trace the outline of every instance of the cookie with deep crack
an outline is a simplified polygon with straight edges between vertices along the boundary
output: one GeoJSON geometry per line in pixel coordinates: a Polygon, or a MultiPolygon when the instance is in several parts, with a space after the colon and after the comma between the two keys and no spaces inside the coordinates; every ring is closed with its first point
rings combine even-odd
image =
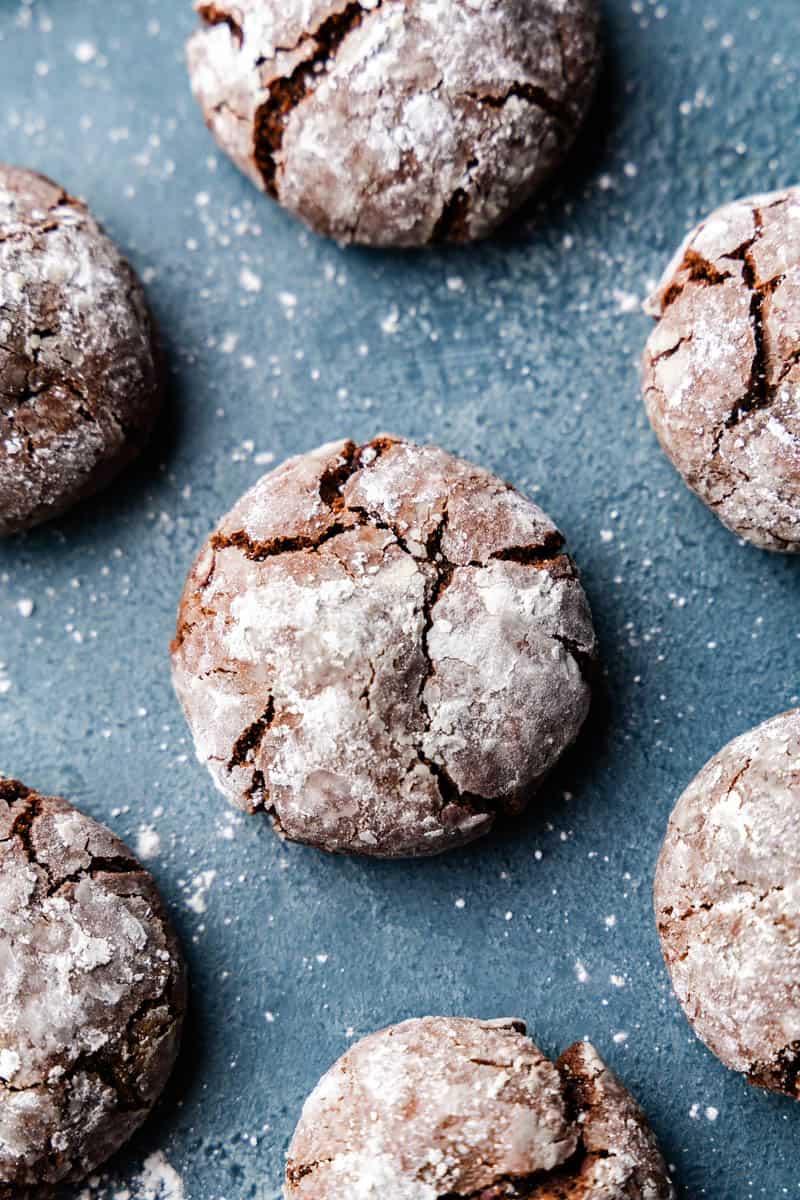
{"type": "Polygon", "coordinates": [[[363,447],[342,441],[290,460],[258,482],[223,520],[201,551],[187,580],[172,649],[174,682],[195,739],[197,754],[226,798],[247,811],[264,810],[286,837],[328,850],[392,857],[434,854],[486,832],[498,814],[515,813],[577,735],[588,711],[595,642],[589,606],[561,534],[539,507],[489,473],[434,447],[422,447],[394,437],[379,437],[363,447]]]}
{"type": "Polygon", "coordinates": [[[739,201],[714,212],[690,234],[667,270],[647,309],[658,320],[644,354],[644,391],[647,413],[664,449],[689,486],[731,530],[760,548],[791,553],[800,552],[800,223],[800,188],[739,201]]]}
{"type": "Polygon", "coordinates": [[[797,832],[800,815],[800,710],[793,710],[770,720],[726,745],[700,772],[681,797],[673,813],[658,864],[655,888],[655,907],[662,948],[675,992],[695,1032],[728,1067],[746,1074],[750,1083],[800,1099],[800,855],[797,832]]]}
{"type": "Polygon", "coordinates": [[[203,25],[189,42],[188,59],[193,90],[218,144],[257,185],[317,231],[341,241],[386,246],[418,246],[440,241],[468,241],[488,235],[522,204],[565,159],[590,103],[599,71],[597,0],[431,0],[424,4],[386,0],[196,0],[203,25]]]}
{"type": "Polygon", "coordinates": [[[161,401],[161,382],[152,322],[138,278],[83,204],[40,175],[0,164],[0,537],[23,530],[61,514],[79,500],[101,489],[140,451],[154,423],[161,401]]]}
{"type": "Polygon", "coordinates": [[[621,1200],[673,1200],[673,1188],[653,1134],[641,1109],[588,1042],[576,1043],[552,1064],[525,1034],[525,1024],[517,1020],[488,1021],[428,1017],[395,1025],[360,1040],[328,1071],[307,1100],[289,1148],[284,1200],[339,1200],[343,1196],[380,1195],[383,1200],[621,1200]]]}
{"type": "Polygon", "coordinates": [[[176,1057],[185,1005],[185,977],[181,952],[151,876],[109,830],[58,798],[41,796],[16,782],[0,780],[0,1198],[41,1197],[53,1184],[80,1181],[122,1145],[143,1122],[164,1087],[176,1057]]]}

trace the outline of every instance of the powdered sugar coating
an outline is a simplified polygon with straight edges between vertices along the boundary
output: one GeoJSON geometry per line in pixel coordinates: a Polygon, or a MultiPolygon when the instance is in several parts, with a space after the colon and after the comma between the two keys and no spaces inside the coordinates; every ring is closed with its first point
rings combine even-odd
{"type": "Polygon", "coordinates": [[[701,771],[681,797],[671,817],[656,876],[655,905],[664,955],[677,996],[697,1034],[727,1066],[747,1074],[753,1083],[800,1098],[800,858],[797,835],[800,808],[800,710],[793,710],[770,720],[728,744],[701,771]]]}
{"type": "Polygon", "coordinates": [[[48,520],[107,483],[139,451],[152,427],[160,402],[160,385],[153,341],[153,327],[138,279],[85,207],[47,179],[27,171],[0,165],[0,537],[48,520]]]}
{"type": "Polygon", "coordinates": [[[588,604],[560,534],[542,510],[497,478],[436,448],[382,436],[364,447],[342,441],[289,461],[265,477],[234,507],[202,550],[186,583],[173,650],[174,681],[203,761],[223,794],[245,810],[266,809],[287,837],[333,850],[388,856],[433,854],[477,837],[491,826],[497,811],[515,812],[576,736],[587,713],[591,693],[585,675],[596,649],[588,604]]]}
{"type": "Polygon", "coordinates": [[[687,482],[728,527],[760,548],[795,553],[800,547],[800,188],[739,201],[715,212],[691,233],[671,264],[648,307],[659,323],[649,339],[644,358],[645,405],[664,449],[687,482]]]}
{"type": "Polygon", "coordinates": [[[152,880],[116,836],[60,799],[39,796],[17,783],[0,780],[0,1197],[17,1200],[26,1188],[82,1179],[121,1145],[144,1120],[164,1086],[176,1056],[185,1002],[185,980],[180,952],[152,880]]]}
{"type": "Polygon", "coordinates": [[[467,240],[485,236],[526,199],[563,159],[588,108],[597,74],[598,24],[595,0],[424,0],[411,4],[404,0],[198,0],[196,6],[206,24],[188,44],[192,87],[217,141],[249,177],[312,227],[339,240],[384,245],[421,245],[434,240],[467,240]]]}
{"type": "Polygon", "coordinates": [[[379,1197],[383,1200],[511,1200],[520,1196],[577,1200],[668,1200],[673,1194],[659,1150],[639,1108],[588,1043],[575,1044],[554,1066],[525,1035],[525,1023],[515,1020],[484,1021],[452,1018],[425,1018],[396,1025],[358,1041],[324,1076],[306,1102],[289,1149],[284,1200],[335,1200],[344,1195],[357,1200],[379,1197]]]}

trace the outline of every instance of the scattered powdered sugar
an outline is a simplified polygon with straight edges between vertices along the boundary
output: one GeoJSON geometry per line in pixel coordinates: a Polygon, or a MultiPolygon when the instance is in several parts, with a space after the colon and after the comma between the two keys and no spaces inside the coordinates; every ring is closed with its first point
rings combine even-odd
{"type": "Polygon", "coordinates": [[[394,306],[390,310],[381,320],[380,325],[384,334],[393,335],[398,332],[400,324],[400,315],[398,307],[394,306]]]}
{"type": "Polygon", "coordinates": [[[613,293],[613,297],[617,306],[617,311],[621,314],[629,314],[638,312],[641,306],[641,300],[636,294],[619,289],[614,289],[613,293]]]}
{"type": "Polygon", "coordinates": [[[262,287],[262,282],[260,277],[249,268],[245,266],[241,270],[239,276],[239,280],[242,287],[245,291],[252,293],[257,293],[261,291],[262,287]]]}
{"type": "Polygon", "coordinates": [[[75,46],[74,55],[78,62],[85,64],[92,62],[97,57],[97,48],[93,43],[86,41],[82,41],[75,46]]]}
{"type": "Polygon", "coordinates": [[[207,895],[217,876],[216,870],[210,869],[202,872],[193,879],[192,884],[193,891],[186,901],[188,907],[197,914],[204,914],[207,909],[207,895]]]}
{"type": "Polygon", "coordinates": [[[709,1105],[703,1108],[700,1103],[696,1102],[691,1105],[689,1112],[690,1119],[697,1121],[700,1117],[702,1108],[703,1114],[709,1122],[713,1123],[718,1119],[719,1113],[718,1108],[709,1105]]]}
{"type": "Polygon", "coordinates": [[[137,834],[136,851],[139,858],[145,861],[151,860],[157,858],[161,849],[161,840],[160,835],[152,825],[141,826],[137,834]]]}
{"type": "Polygon", "coordinates": [[[141,1166],[131,1177],[126,1176],[124,1185],[118,1181],[115,1174],[91,1177],[79,1196],[79,1200],[190,1200],[183,1178],[168,1160],[163,1151],[158,1150],[146,1157],[141,1166]]]}
{"type": "Polygon", "coordinates": [[[137,1200],[184,1200],[185,1196],[183,1181],[181,1177],[168,1161],[162,1151],[156,1151],[145,1159],[142,1171],[134,1183],[137,1200]]]}

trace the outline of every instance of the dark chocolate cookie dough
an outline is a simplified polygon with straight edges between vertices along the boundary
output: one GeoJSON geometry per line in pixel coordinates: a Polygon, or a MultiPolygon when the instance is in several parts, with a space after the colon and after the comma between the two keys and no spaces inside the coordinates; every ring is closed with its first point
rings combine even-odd
{"type": "Polygon", "coordinates": [[[0,165],[0,536],[23,530],[57,515],[108,483],[140,450],[153,425],[160,403],[160,378],[156,360],[153,327],[138,279],[83,204],[43,177],[24,170],[0,165]]]}
{"type": "Polygon", "coordinates": [[[486,236],[523,202],[563,160],[591,101],[599,60],[596,0],[425,0],[215,0],[196,4],[204,25],[188,44],[192,87],[219,145],[255,183],[315,229],[340,241],[389,246],[417,246],[438,241],[466,241],[486,236]]]}
{"type": "Polygon", "coordinates": [[[800,709],[772,719],[728,744],[703,768],[679,800],[672,815],[656,873],[655,905],[662,948],[675,991],[696,1033],[727,1066],[746,1074],[752,1083],[800,1099],[800,739],[800,709]]]}
{"type": "Polygon", "coordinates": [[[730,529],[757,546],[776,551],[800,553],[800,188],[770,195],[742,200],[716,211],[691,233],[670,265],[648,309],[659,321],[649,340],[644,358],[645,405],[661,444],[685,480],[730,529]]]}
{"type": "Polygon", "coordinates": [[[265,810],[287,837],[331,850],[392,857],[434,854],[479,836],[500,813],[514,813],[577,735],[589,707],[588,671],[596,649],[588,603],[560,532],[536,505],[489,473],[439,449],[382,436],[362,447],[342,441],[290,460],[261,480],[228,514],[203,548],[186,583],[172,652],[175,683],[199,753],[223,794],[246,811],[265,810]]]}
{"type": "Polygon", "coordinates": [[[381,1196],[383,1200],[643,1200],[670,1200],[675,1195],[655,1139],[640,1108],[588,1042],[576,1043],[553,1065],[525,1035],[525,1023],[514,1020],[482,1021],[472,1019],[427,1018],[405,1022],[369,1036],[356,1044],[328,1071],[307,1100],[289,1149],[284,1200],[340,1200],[344,1196],[381,1196]]]}
{"type": "Polygon", "coordinates": [[[62,799],[41,796],[16,782],[0,780],[0,1199],[39,1198],[56,1182],[81,1180],[125,1142],[144,1120],[165,1085],[176,1056],[185,1004],[185,980],[181,954],[152,878],[109,830],[80,813],[62,799]]]}

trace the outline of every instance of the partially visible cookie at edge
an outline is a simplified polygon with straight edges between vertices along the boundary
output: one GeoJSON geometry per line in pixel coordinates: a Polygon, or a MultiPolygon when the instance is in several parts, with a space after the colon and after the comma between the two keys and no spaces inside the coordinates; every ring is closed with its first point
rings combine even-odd
{"type": "Polygon", "coordinates": [[[217,142],[254,183],[319,232],[341,241],[386,246],[422,246],[432,242],[468,241],[488,235],[514,211],[559,167],[570,149],[593,96],[599,67],[599,18],[596,0],[443,0],[413,5],[404,0],[197,0],[202,26],[189,42],[188,57],[192,88],[217,142]]]}
{"type": "Polygon", "coordinates": [[[643,364],[644,397],[648,415],[664,450],[690,487],[731,530],[758,547],[788,553],[800,552],[800,188],[790,188],[783,192],[740,200],[714,212],[692,231],[671,263],[647,308],[658,322],[648,341],[643,364]]]}
{"type": "Polygon", "coordinates": [[[674,1190],[654,1136],[638,1104],[587,1042],[575,1043],[554,1065],[527,1036],[522,1021],[427,1017],[389,1027],[356,1043],[331,1067],[308,1098],[288,1150],[284,1200],[338,1200],[345,1195],[380,1194],[384,1200],[611,1200],[673,1200],[674,1190]]]}
{"type": "Polygon", "coordinates": [[[800,845],[797,834],[800,818],[800,710],[789,711],[734,739],[704,766],[677,802],[660,855],[655,882],[655,907],[662,949],[675,992],[695,1032],[728,1068],[744,1073],[753,1084],[800,1099],[800,845]]]}
{"type": "Polygon", "coordinates": [[[29,171],[0,164],[0,537],[16,533],[63,514],[77,502],[106,486],[142,449],[154,425],[162,402],[163,378],[153,321],[135,273],[84,205],[48,179],[29,171]]]}
{"type": "Polygon", "coordinates": [[[325,849],[386,857],[431,855],[479,837],[499,816],[517,813],[578,734],[589,709],[596,643],[588,603],[561,533],[538,506],[489,472],[434,447],[383,435],[362,446],[343,440],[290,460],[260,480],[233,508],[202,548],[186,583],[172,649],[173,675],[199,754],[221,792],[242,810],[267,812],[284,836],[325,849]]]}
{"type": "Polygon", "coordinates": [[[164,1087],[176,1059],[186,1002],[186,982],[182,954],[152,877],[110,831],[59,798],[43,796],[12,780],[0,780],[0,1200],[38,1200],[57,1184],[81,1181],[121,1146],[144,1121],[164,1087]]]}

